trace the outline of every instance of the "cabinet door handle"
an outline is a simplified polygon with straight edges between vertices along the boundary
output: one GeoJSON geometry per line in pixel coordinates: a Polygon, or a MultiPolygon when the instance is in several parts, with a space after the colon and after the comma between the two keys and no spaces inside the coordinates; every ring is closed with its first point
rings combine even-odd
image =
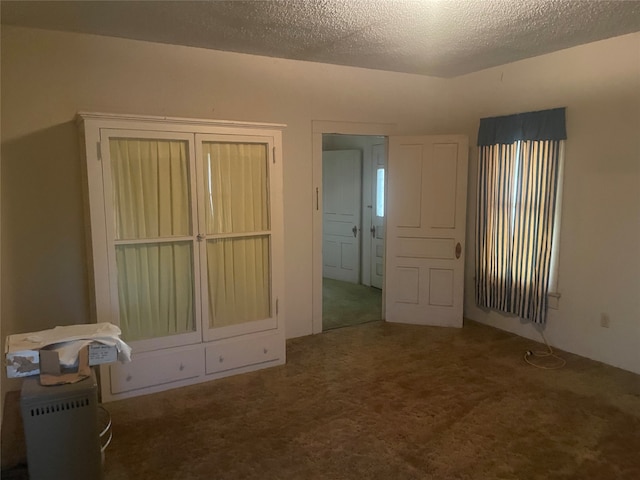
{"type": "Polygon", "coordinates": [[[221,364],[224,360],[223,356],[219,356],[219,361],[221,364]]]}
{"type": "Polygon", "coordinates": [[[263,349],[264,354],[267,354],[268,353],[268,349],[266,348],[263,349]]]}

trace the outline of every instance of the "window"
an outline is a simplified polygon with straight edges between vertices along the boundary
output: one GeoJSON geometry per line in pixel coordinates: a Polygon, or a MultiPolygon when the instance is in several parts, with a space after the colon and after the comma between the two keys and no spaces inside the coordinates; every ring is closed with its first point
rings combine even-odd
{"type": "Polygon", "coordinates": [[[550,270],[557,267],[557,250],[559,197],[562,175],[563,141],[566,137],[563,109],[482,119],[479,133],[478,198],[476,225],[476,301],[478,305],[514,314],[537,323],[544,323],[546,319],[547,297],[550,286],[555,288],[556,272],[550,270]]]}
{"type": "Polygon", "coordinates": [[[384,178],[385,172],[384,168],[378,168],[376,172],[376,216],[380,217],[384,217],[384,178]]]}

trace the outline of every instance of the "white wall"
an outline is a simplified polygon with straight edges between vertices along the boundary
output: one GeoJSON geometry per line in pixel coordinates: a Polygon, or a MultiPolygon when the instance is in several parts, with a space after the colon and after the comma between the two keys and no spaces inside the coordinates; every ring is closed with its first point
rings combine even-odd
{"type": "Polygon", "coordinates": [[[2,245],[2,333],[8,334],[88,321],[89,290],[85,257],[81,170],[74,115],[79,111],[93,111],[283,123],[289,125],[283,132],[285,220],[285,313],[288,338],[312,333],[312,252],[311,248],[312,210],[312,120],[395,123],[403,132],[436,131],[447,114],[447,81],[419,76],[301,62],[96,36],[2,26],[2,245]]]}
{"type": "MultiPolygon", "coordinates": [[[[78,110],[286,123],[284,134],[285,270],[287,337],[311,334],[312,206],[311,120],[395,123],[399,134],[433,133],[466,133],[475,140],[479,117],[567,105],[568,133],[564,216],[560,266],[561,309],[551,315],[547,336],[559,347],[639,372],[640,285],[639,164],[639,33],[601,42],[450,80],[228,53],[120,39],[2,26],[2,79],[2,229],[2,334],[7,334],[87,321],[88,289],[79,155],[74,117],[78,110]],[[598,328],[599,312],[608,312],[612,322],[610,330],[598,328]]],[[[476,310],[472,300],[472,234],[468,234],[466,312],[469,317],[529,336],[534,332],[514,320],[476,310]]],[[[476,150],[471,149],[469,231],[473,226],[476,150]]]]}
{"type": "MultiPolygon", "coordinates": [[[[479,118],[563,106],[567,107],[567,132],[559,271],[560,309],[550,311],[545,336],[555,346],[594,359],[640,373],[640,34],[633,34],[566,50],[457,78],[452,83],[461,100],[456,112],[462,116],[463,127],[475,145],[479,118]],[[600,313],[609,314],[612,325],[607,329],[600,326],[600,313]]],[[[540,341],[540,336],[531,325],[499,314],[482,311],[475,306],[473,287],[473,241],[477,164],[477,149],[473,147],[470,159],[467,238],[467,250],[465,316],[540,341]]]]}

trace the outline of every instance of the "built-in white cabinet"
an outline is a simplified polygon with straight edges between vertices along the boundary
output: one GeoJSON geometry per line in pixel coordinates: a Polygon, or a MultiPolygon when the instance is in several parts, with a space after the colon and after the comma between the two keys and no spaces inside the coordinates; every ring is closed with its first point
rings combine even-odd
{"type": "Polygon", "coordinates": [[[87,220],[92,291],[92,320],[120,325],[123,339],[133,347],[133,362],[104,366],[101,370],[101,392],[104,401],[144,394],[285,363],[284,319],[280,307],[284,297],[281,126],[189,119],[83,113],[78,115],[86,178],[87,220]]]}

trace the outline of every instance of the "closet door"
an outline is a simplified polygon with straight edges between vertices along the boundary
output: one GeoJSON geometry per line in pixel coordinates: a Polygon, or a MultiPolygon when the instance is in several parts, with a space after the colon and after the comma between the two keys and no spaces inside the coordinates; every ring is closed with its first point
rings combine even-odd
{"type": "Polygon", "coordinates": [[[206,340],[214,340],[277,328],[278,293],[281,289],[281,279],[274,272],[274,264],[281,265],[281,210],[275,210],[273,205],[282,205],[279,198],[281,187],[281,165],[275,163],[273,155],[275,139],[269,136],[213,135],[196,135],[196,153],[198,169],[199,222],[198,237],[202,265],[201,270],[203,331],[206,340]]]}
{"type": "Polygon", "coordinates": [[[138,352],[201,342],[200,318],[199,253],[195,228],[197,224],[196,205],[194,138],[192,134],[127,130],[100,129],[100,142],[104,188],[110,299],[112,322],[120,325],[123,339],[138,352]]]}

